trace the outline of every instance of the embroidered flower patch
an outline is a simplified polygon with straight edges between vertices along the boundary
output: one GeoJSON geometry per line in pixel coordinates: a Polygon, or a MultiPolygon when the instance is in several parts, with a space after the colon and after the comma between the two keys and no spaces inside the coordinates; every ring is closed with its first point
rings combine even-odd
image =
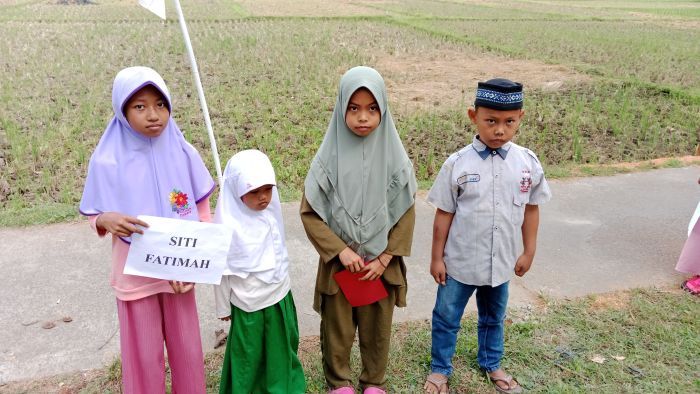
{"type": "Polygon", "coordinates": [[[169,200],[171,205],[172,211],[178,213],[182,217],[186,216],[191,212],[191,208],[189,203],[187,194],[182,192],[175,188],[169,193],[169,200]]]}

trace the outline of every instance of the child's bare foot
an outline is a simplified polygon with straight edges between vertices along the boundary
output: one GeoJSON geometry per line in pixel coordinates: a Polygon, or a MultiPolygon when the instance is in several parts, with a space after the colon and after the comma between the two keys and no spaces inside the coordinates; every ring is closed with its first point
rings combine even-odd
{"type": "Polygon", "coordinates": [[[512,376],[506,374],[500,367],[498,370],[488,373],[489,378],[494,385],[495,389],[499,392],[509,394],[522,393],[523,391],[522,387],[519,384],[512,376]]]}
{"type": "Polygon", "coordinates": [[[424,389],[426,393],[435,394],[449,394],[448,379],[446,375],[438,373],[432,373],[426,378],[426,382],[424,385],[424,389]]]}

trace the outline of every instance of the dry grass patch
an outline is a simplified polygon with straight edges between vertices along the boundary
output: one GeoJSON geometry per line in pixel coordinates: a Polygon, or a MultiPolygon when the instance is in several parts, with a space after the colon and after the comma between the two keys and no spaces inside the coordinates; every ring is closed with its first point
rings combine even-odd
{"type": "MultiPolygon", "coordinates": [[[[618,163],[605,166],[618,168],[622,170],[631,170],[653,168],[660,168],[672,166],[673,167],[696,165],[700,165],[700,157],[696,156],[687,155],[685,156],[670,158],[659,158],[646,161],[622,163],[618,163]]],[[[700,149],[699,145],[698,149],[700,149]]]]}
{"type": "MultiPolygon", "coordinates": [[[[629,15],[639,20],[636,22],[643,25],[648,24],[652,24],[656,26],[679,29],[700,30],[700,20],[694,19],[680,19],[677,17],[669,17],[665,15],[656,14],[645,12],[638,12],[629,12],[629,15]]],[[[669,9],[685,9],[690,12],[697,10],[699,6],[689,6],[687,7],[672,7],[669,9]]]]}
{"type": "Polygon", "coordinates": [[[547,91],[558,91],[590,81],[590,77],[563,66],[546,64],[542,62],[531,60],[511,59],[490,55],[477,55],[450,50],[438,49],[426,55],[419,55],[408,53],[383,56],[378,58],[377,67],[385,77],[389,94],[399,113],[410,113],[418,109],[428,109],[434,107],[455,107],[464,102],[473,103],[477,82],[497,77],[503,77],[523,83],[526,90],[537,89],[547,91]]]}
{"type": "Polygon", "coordinates": [[[700,165],[700,156],[695,156],[688,155],[677,157],[666,157],[642,161],[626,162],[607,164],[585,164],[558,166],[550,167],[548,173],[551,178],[569,177],[606,176],[623,173],[629,173],[656,169],[665,168],[675,168],[696,165],[700,165]]]}
{"type": "Polygon", "coordinates": [[[377,14],[376,10],[372,8],[364,7],[356,1],[344,0],[315,0],[295,1],[273,0],[243,0],[238,3],[252,16],[293,16],[316,17],[343,16],[373,16],[377,14]]]}
{"type": "Polygon", "coordinates": [[[650,19],[638,22],[644,24],[654,24],[652,25],[668,28],[678,29],[695,30],[700,30],[700,20],[674,20],[662,19],[656,18],[658,19],[650,19]]]}
{"type": "Polygon", "coordinates": [[[590,305],[590,309],[594,311],[607,310],[621,310],[625,309],[629,307],[630,297],[630,292],[617,292],[615,293],[608,293],[592,296],[592,301],[590,305]]]}
{"type": "Polygon", "coordinates": [[[319,336],[306,336],[300,338],[298,352],[300,353],[307,354],[320,353],[321,351],[320,344],[320,340],[319,336]]]}

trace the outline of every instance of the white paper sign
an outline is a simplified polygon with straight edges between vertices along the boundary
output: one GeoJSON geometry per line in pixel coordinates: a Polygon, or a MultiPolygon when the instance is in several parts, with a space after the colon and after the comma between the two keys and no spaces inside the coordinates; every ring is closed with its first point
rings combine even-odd
{"type": "Polygon", "coordinates": [[[172,219],[149,216],[138,216],[139,219],[149,224],[143,235],[135,233],[130,237],[132,241],[123,274],[135,275],[161,279],[198,283],[219,284],[225,267],[233,230],[224,225],[194,221],[172,219]]]}

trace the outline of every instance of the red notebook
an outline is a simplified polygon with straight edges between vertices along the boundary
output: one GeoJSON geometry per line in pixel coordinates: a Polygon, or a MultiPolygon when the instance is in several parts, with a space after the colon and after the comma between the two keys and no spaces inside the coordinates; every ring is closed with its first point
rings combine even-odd
{"type": "Polygon", "coordinates": [[[388,294],[381,280],[382,279],[360,281],[360,279],[368,272],[363,272],[353,273],[346,269],[334,274],[334,278],[348,301],[352,307],[357,307],[371,304],[380,300],[388,296],[388,294]]]}

